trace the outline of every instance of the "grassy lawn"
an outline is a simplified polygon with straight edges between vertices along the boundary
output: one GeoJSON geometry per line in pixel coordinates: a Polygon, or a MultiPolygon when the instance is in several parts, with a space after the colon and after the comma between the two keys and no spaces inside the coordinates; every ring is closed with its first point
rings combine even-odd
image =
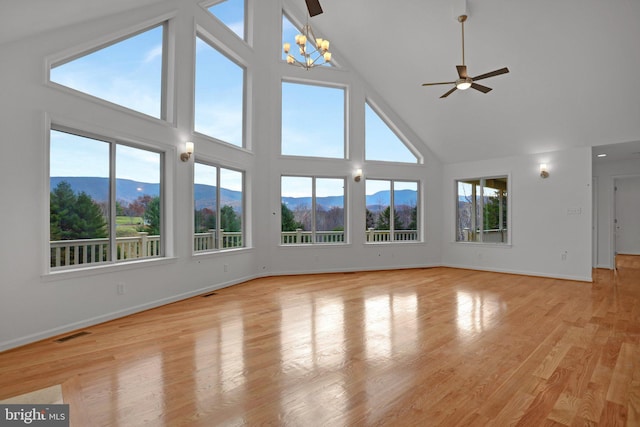
{"type": "Polygon", "coordinates": [[[143,217],[116,216],[116,237],[136,236],[138,232],[138,228],[143,225],[143,217]]]}

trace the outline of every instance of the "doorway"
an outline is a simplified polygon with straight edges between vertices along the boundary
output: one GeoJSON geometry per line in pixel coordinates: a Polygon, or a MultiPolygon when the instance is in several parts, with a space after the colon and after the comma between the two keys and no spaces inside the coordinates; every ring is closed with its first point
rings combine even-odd
{"type": "Polygon", "coordinates": [[[613,222],[614,255],[640,255],[640,176],[633,177],[619,177],[614,179],[614,217],[613,222]]]}

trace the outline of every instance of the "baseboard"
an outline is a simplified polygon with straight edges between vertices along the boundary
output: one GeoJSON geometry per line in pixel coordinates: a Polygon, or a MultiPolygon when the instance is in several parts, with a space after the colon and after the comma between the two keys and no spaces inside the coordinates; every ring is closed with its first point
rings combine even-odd
{"type": "Polygon", "coordinates": [[[160,299],[147,303],[134,306],[124,309],[54,328],[34,334],[29,335],[0,343],[0,352],[5,351],[28,344],[48,339],[55,336],[90,327],[106,322],[179,301],[244,282],[260,276],[253,276],[245,277],[201,288],[169,297],[160,299]]]}
{"type": "Polygon", "coordinates": [[[587,282],[592,283],[594,279],[590,276],[576,276],[572,275],[550,274],[530,271],[493,268],[489,268],[456,264],[444,264],[441,266],[445,267],[465,269],[483,271],[519,275],[549,278],[565,280],[587,282]]]}

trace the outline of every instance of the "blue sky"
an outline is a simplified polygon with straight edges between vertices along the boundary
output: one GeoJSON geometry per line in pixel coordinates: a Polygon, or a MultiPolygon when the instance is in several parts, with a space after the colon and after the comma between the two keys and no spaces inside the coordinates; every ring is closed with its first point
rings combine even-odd
{"type": "MultiPolygon", "coordinates": [[[[160,119],[161,103],[163,26],[158,26],[137,35],[52,68],[50,80],[160,119]]],[[[345,90],[340,88],[306,85],[283,82],[282,153],[292,155],[342,158],[344,153],[345,122],[344,118],[345,90]],[[332,145],[325,141],[336,141],[332,145]]],[[[242,123],[244,70],[199,38],[196,45],[196,131],[236,145],[242,145],[242,123]]],[[[108,155],[104,152],[106,144],[59,132],[51,131],[51,176],[108,176],[108,155]]],[[[366,111],[367,156],[368,160],[391,160],[415,163],[415,158],[390,129],[368,105],[366,111]]],[[[131,151],[120,148],[117,161],[119,177],[145,182],[159,182],[159,154],[140,150],[131,151]]],[[[244,39],[244,0],[226,0],[211,6],[208,10],[240,37],[244,39]]],[[[283,39],[295,46],[294,38],[298,31],[287,19],[283,17],[283,39]]],[[[228,178],[229,185],[237,186],[240,181],[228,178]]]]}

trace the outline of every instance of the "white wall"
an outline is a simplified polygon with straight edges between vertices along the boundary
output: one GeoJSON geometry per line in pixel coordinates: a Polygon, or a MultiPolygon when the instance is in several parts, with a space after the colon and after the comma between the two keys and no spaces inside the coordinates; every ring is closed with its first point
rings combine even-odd
{"type": "Polygon", "coordinates": [[[594,161],[593,172],[596,182],[596,197],[597,252],[596,267],[614,269],[614,242],[613,238],[614,228],[613,222],[614,204],[614,182],[616,178],[622,178],[640,176],[640,159],[627,159],[629,160],[611,161],[594,161]]]}
{"type": "Polygon", "coordinates": [[[449,266],[591,281],[591,148],[577,148],[569,150],[464,163],[448,164],[443,167],[443,181],[444,218],[442,230],[443,263],[449,266]],[[455,179],[500,175],[508,174],[511,182],[511,246],[455,242],[455,179]],[[548,163],[550,178],[542,179],[539,175],[539,163],[548,163]],[[569,210],[580,209],[581,214],[569,214],[569,210]],[[562,260],[562,253],[566,253],[566,260],[562,260]]]}
{"type": "Polygon", "coordinates": [[[172,0],[86,22],[67,24],[60,21],[58,29],[0,44],[1,69],[0,74],[0,131],[0,173],[3,203],[0,213],[3,234],[0,244],[0,350],[9,348],[263,275],[440,265],[441,166],[421,141],[390,110],[385,112],[425,158],[422,165],[363,164],[364,99],[368,96],[384,109],[384,102],[342,61],[343,70],[320,70],[312,76],[280,62],[280,2],[254,1],[254,16],[261,18],[253,30],[254,49],[238,47],[246,54],[250,76],[250,150],[241,150],[191,135],[193,39],[196,22],[226,45],[242,46],[232,33],[215,25],[196,1],[172,0]],[[59,273],[48,273],[48,153],[47,139],[49,121],[111,137],[149,144],[166,152],[167,164],[167,259],[59,273]],[[350,243],[344,246],[291,248],[279,246],[280,174],[293,173],[351,176],[354,167],[362,167],[366,176],[381,178],[413,178],[422,180],[426,210],[422,217],[425,243],[377,245],[364,245],[364,183],[347,179],[350,243]],[[163,16],[171,16],[176,26],[176,57],[175,126],[158,120],[145,118],[107,104],[46,84],[46,58],[105,40],[163,16]],[[279,107],[280,82],[284,73],[293,78],[308,79],[314,76],[346,86],[350,95],[349,104],[358,106],[351,111],[349,142],[350,160],[327,161],[283,158],[279,155],[279,107]],[[185,140],[196,140],[196,157],[242,168],[247,172],[247,230],[251,248],[229,252],[195,256],[191,255],[192,213],[191,164],[182,163],[177,157],[185,140]],[[126,294],[117,296],[116,284],[126,283],[126,294]]]}

